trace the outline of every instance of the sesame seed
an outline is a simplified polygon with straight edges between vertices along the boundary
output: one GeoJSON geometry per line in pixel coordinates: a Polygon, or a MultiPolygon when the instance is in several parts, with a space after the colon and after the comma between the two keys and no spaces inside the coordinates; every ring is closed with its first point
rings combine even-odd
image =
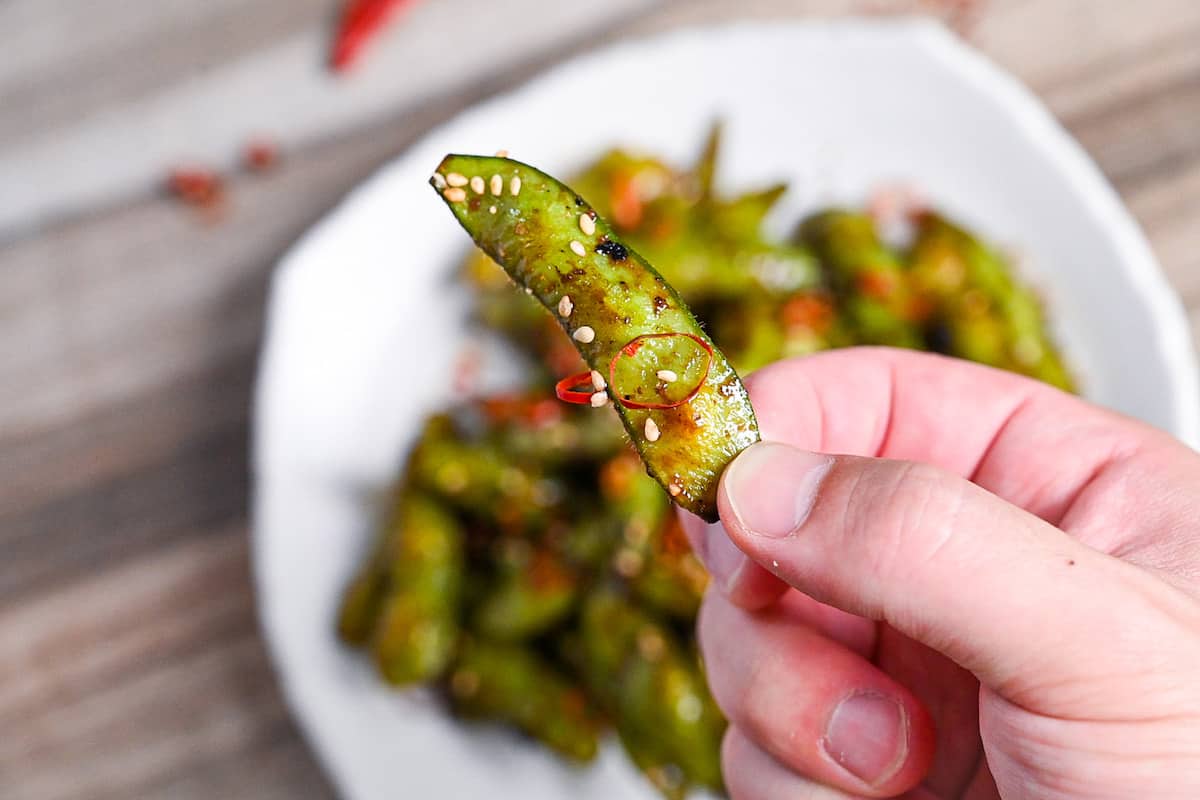
{"type": "Polygon", "coordinates": [[[489,207],[489,213],[492,214],[496,214],[497,212],[497,206],[493,205],[489,207]]]}
{"type": "Polygon", "coordinates": [[[469,181],[465,176],[459,173],[448,173],[445,178],[448,185],[452,187],[459,187],[466,186],[469,181]]]}
{"type": "Polygon", "coordinates": [[[470,188],[477,194],[483,194],[485,190],[485,184],[483,178],[474,175],[470,180],[470,188]]]}
{"type": "Polygon", "coordinates": [[[503,158],[507,158],[509,154],[509,151],[505,149],[500,149],[495,152],[495,157],[503,158]]]}
{"type": "Polygon", "coordinates": [[[560,316],[567,319],[571,314],[573,310],[573,303],[569,295],[563,295],[559,300],[557,309],[560,316]]]}
{"type": "Polygon", "coordinates": [[[577,256],[586,256],[586,250],[582,244],[576,240],[571,240],[569,247],[577,256]]]}
{"type": "Polygon", "coordinates": [[[592,370],[590,374],[592,384],[597,392],[603,391],[607,388],[607,384],[602,374],[598,371],[592,370]]]}
{"type": "Polygon", "coordinates": [[[682,492],[682,486],[678,483],[676,481],[672,481],[668,486],[668,493],[673,497],[678,497],[682,492]]]}
{"type": "Polygon", "coordinates": [[[660,430],[652,418],[647,417],[644,428],[645,439],[651,443],[658,441],[660,437],[660,430]]]}
{"type": "Polygon", "coordinates": [[[778,568],[780,563],[776,560],[772,560],[772,565],[774,568],[778,568]]]}
{"type": "Polygon", "coordinates": [[[432,176],[433,185],[439,190],[445,189],[447,185],[445,177],[440,172],[435,172],[432,176]]]}
{"type": "Polygon", "coordinates": [[[677,374],[673,371],[668,369],[657,370],[656,377],[663,382],[670,383],[676,381],[678,378],[677,374]]]}
{"type": "Polygon", "coordinates": [[[642,555],[635,550],[628,548],[621,548],[614,557],[613,566],[618,573],[624,577],[629,578],[634,577],[641,572],[644,565],[644,560],[642,555]]]}
{"type": "Polygon", "coordinates": [[[701,700],[694,694],[688,694],[679,698],[675,705],[675,711],[677,716],[684,721],[689,723],[693,723],[699,720],[703,711],[703,706],[701,700]]]}
{"type": "Polygon", "coordinates": [[[590,396],[590,405],[594,408],[602,407],[608,403],[608,396],[606,392],[602,391],[597,391],[590,396]]]}
{"type": "Polygon", "coordinates": [[[660,660],[665,650],[665,643],[661,635],[656,631],[651,628],[645,628],[637,635],[637,644],[639,652],[647,661],[656,662],[660,660]]]}
{"type": "Polygon", "coordinates": [[[521,180],[518,176],[514,176],[510,182],[510,191],[513,196],[519,195],[521,188],[521,180]]]}
{"type": "Polygon", "coordinates": [[[584,234],[590,236],[594,234],[596,229],[595,222],[591,215],[588,213],[583,213],[579,219],[579,227],[584,234]]]}
{"type": "Polygon", "coordinates": [[[455,188],[447,188],[443,193],[445,198],[451,202],[463,202],[466,198],[466,192],[461,188],[453,187],[455,188]]]}
{"type": "Polygon", "coordinates": [[[585,344],[590,343],[595,340],[595,332],[593,328],[585,325],[580,327],[573,332],[572,336],[575,340],[585,344]]]}
{"type": "Polygon", "coordinates": [[[498,174],[494,174],[490,180],[490,191],[495,196],[501,196],[503,189],[503,178],[498,174]]]}
{"type": "Polygon", "coordinates": [[[635,547],[640,547],[647,539],[651,533],[650,525],[643,519],[639,517],[635,517],[626,523],[623,533],[623,537],[627,543],[635,547]]]}

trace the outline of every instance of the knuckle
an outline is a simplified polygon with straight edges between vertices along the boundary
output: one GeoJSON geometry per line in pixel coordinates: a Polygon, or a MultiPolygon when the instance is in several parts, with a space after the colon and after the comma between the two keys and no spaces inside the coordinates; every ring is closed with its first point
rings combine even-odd
{"type": "Polygon", "coordinates": [[[962,481],[934,467],[914,462],[881,462],[866,465],[847,496],[845,535],[850,539],[846,543],[868,566],[871,575],[881,581],[892,581],[937,560],[955,534],[958,519],[965,495],[962,481]]]}

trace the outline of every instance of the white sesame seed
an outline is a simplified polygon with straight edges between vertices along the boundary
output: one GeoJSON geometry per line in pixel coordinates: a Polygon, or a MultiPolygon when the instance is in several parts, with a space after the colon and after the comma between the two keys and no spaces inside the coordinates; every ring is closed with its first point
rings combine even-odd
{"type": "Polygon", "coordinates": [[[597,392],[603,391],[607,388],[607,384],[602,374],[598,371],[592,370],[590,374],[592,384],[597,392]]]}
{"type": "Polygon", "coordinates": [[[613,561],[613,566],[618,573],[624,577],[629,578],[634,577],[641,572],[644,564],[644,559],[642,555],[635,550],[628,548],[621,548],[617,553],[613,561]]]}
{"type": "Polygon", "coordinates": [[[521,188],[521,180],[518,176],[514,176],[510,182],[510,191],[513,196],[519,195],[521,188]]]}
{"type": "Polygon", "coordinates": [[[561,317],[568,318],[571,314],[573,310],[573,303],[569,295],[563,295],[558,302],[558,312],[561,317]]]}
{"type": "Polygon", "coordinates": [[[583,213],[579,219],[579,227],[584,234],[590,236],[594,234],[596,229],[595,222],[591,215],[588,213],[583,213]]]}
{"type": "Polygon", "coordinates": [[[495,152],[495,157],[503,158],[507,158],[509,154],[509,151],[505,149],[500,149],[495,152]]]}
{"type": "Polygon", "coordinates": [[[470,188],[477,194],[483,194],[485,190],[485,181],[479,176],[473,176],[470,180],[470,188]]]}
{"type": "Polygon", "coordinates": [[[447,174],[445,179],[448,185],[452,187],[459,187],[466,186],[469,181],[464,175],[455,172],[447,174]]]}
{"type": "Polygon", "coordinates": [[[498,174],[494,174],[490,180],[490,191],[495,196],[501,196],[503,189],[503,178],[498,174]]]}
{"type": "Polygon", "coordinates": [[[682,492],[682,486],[673,480],[668,486],[668,493],[673,497],[678,497],[682,492]]]}
{"type": "Polygon", "coordinates": [[[637,644],[639,652],[646,660],[654,663],[661,659],[665,649],[665,643],[661,635],[652,629],[644,629],[637,635],[637,644]]]}
{"type": "Polygon", "coordinates": [[[492,214],[496,214],[497,212],[497,206],[493,205],[489,207],[489,213],[492,214]]]}
{"type": "Polygon", "coordinates": [[[778,568],[780,563],[776,560],[772,560],[772,565],[774,568],[778,568]]]}
{"type": "Polygon", "coordinates": [[[590,343],[595,340],[595,332],[593,328],[585,325],[580,327],[574,331],[572,335],[575,340],[585,344],[590,343]]]}
{"type": "Polygon", "coordinates": [[[656,375],[658,379],[666,383],[670,383],[676,381],[678,378],[677,374],[673,371],[668,369],[657,370],[656,375]]]}
{"type": "Polygon", "coordinates": [[[582,244],[576,240],[571,240],[569,247],[577,256],[586,256],[586,250],[582,244]]]}
{"type": "Polygon", "coordinates": [[[602,391],[597,391],[590,396],[590,405],[594,408],[602,407],[608,403],[608,396],[606,392],[602,391]]]}
{"type": "Polygon", "coordinates": [[[451,202],[463,202],[466,198],[466,192],[461,188],[453,187],[455,188],[447,188],[443,193],[445,198],[451,202]]]}
{"type": "Polygon", "coordinates": [[[703,707],[702,702],[695,694],[688,694],[679,698],[675,705],[675,711],[677,716],[684,721],[689,723],[693,723],[699,720],[703,712],[703,707]]]}
{"type": "Polygon", "coordinates": [[[447,185],[445,177],[440,172],[435,172],[432,176],[433,185],[439,190],[445,189],[447,185]]]}
{"type": "Polygon", "coordinates": [[[645,439],[650,442],[656,442],[660,437],[660,430],[659,428],[652,418],[647,417],[644,428],[645,439]]]}

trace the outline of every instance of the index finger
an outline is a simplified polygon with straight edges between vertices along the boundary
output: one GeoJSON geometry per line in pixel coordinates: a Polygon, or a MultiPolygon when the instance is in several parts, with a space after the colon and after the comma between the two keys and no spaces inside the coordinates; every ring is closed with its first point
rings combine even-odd
{"type": "Polygon", "coordinates": [[[755,373],[745,380],[764,438],[815,451],[923,462],[957,474],[1056,525],[1077,494],[1105,466],[1135,450],[1152,433],[1146,426],[1102,409],[1038,381],[960,360],[927,353],[885,348],[851,348],[778,362],[755,373]]]}

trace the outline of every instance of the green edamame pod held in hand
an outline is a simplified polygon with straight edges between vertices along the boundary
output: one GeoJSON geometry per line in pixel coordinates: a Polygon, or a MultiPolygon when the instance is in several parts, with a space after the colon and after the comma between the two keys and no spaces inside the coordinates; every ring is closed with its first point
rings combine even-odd
{"type": "Polygon", "coordinates": [[[609,394],[648,470],[681,506],[710,521],[717,519],[716,492],[719,475],[736,454],[759,439],[757,424],[745,390],[731,364],[714,346],[675,290],[571,189],[534,168],[507,158],[447,155],[431,181],[475,242],[557,317],[592,370],[593,381],[586,393],[573,386],[576,396],[609,394]]]}

